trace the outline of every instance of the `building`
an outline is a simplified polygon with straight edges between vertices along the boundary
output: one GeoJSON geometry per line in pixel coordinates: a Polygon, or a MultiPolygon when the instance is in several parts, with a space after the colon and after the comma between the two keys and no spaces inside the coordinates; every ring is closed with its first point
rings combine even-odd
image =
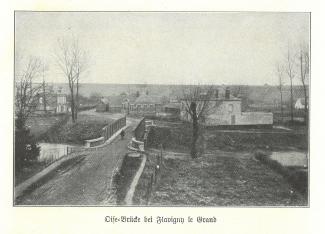
{"type": "Polygon", "coordinates": [[[43,113],[64,113],[68,112],[67,94],[61,93],[61,89],[59,89],[55,92],[53,88],[49,88],[45,93],[39,93],[37,96],[38,102],[36,108],[36,113],[40,114],[43,113]]]}
{"type": "Polygon", "coordinates": [[[180,109],[181,103],[177,102],[171,102],[163,106],[163,109],[165,113],[175,116],[179,116],[180,114],[180,109]]]}
{"type": "Polygon", "coordinates": [[[155,114],[162,111],[163,103],[162,97],[154,95],[151,95],[147,93],[143,93],[138,97],[135,100],[125,99],[122,105],[123,112],[130,114],[130,113],[143,114],[155,114]]]}
{"type": "Polygon", "coordinates": [[[303,110],[305,107],[305,99],[303,98],[298,98],[296,102],[294,108],[295,106],[295,109],[299,110],[303,110]]]}
{"type": "MultiPolygon", "coordinates": [[[[230,94],[230,89],[227,88],[223,93],[216,90],[213,97],[209,97],[208,105],[206,109],[206,112],[202,120],[203,124],[211,126],[229,126],[233,125],[240,126],[269,125],[273,125],[273,114],[265,112],[242,112],[241,103],[241,99],[234,97],[230,94]]],[[[189,121],[191,120],[191,116],[186,112],[186,100],[182,98],[181,105],[180,116],[182,120],[189,121]]],[[[207,98],[203,95],[201,98],[202,102],[207,98]]]]}
{"type": "Polygon", "coordinates": [[[109,102],[108,98],[103,98],[105,97],[101,98],[99,102],[96,106],[96,112],[108,112],[109,110],[109,102]]]}

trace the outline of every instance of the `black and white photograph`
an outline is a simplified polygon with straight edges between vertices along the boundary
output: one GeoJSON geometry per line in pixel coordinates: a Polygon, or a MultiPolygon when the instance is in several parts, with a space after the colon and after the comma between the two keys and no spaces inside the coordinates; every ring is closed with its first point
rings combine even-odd
{"type": "Polygon", "coordinates": [[[310,207],[310,154],[309,148],[311,63],[310,48],[311,16],[310,12],[209,11],[18,11],[14,12],[14,51],[13,142],[13,207],[59,206],[156,207],[310,207]]]}

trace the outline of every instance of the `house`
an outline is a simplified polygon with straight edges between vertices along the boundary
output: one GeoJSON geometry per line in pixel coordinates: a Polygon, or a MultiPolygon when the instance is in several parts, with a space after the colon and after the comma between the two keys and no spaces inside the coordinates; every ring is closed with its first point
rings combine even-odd
{"type": "Polygon", "coordinates": [[[36,106],[36,113],[45,113],[43,112],[50,113],[64,113],[68,112],[68,110],[67,95],[61,92],[61,88],[56,91],[55,92],[51,87],[48,91],[47,89],[45,93],[42,92],[37,95],[37,98],[38,102],[36,106]]]}
{"type": "MultiPolygon", "coordinates": [[[[241,99],[235,97],[230,94],[230,90],[228,87],[223,93],[216,90],[213,97],[209,97],[208,105],[206,109],[206,112],[202,121],[204,125],[213,126],[228,126],[232,125],[241,126],[270,125],[274,124],[273,123],[273,114],[266,112],[242,112],[241,103],[241,99]]],[[[182,120],[189,121],[191,120],[191,116],[187,113],[186,109],[186,99],[181,99],[181,105],[180,116],[182,120]]],[[[202,102],[206,100],[204,94],[201,98],[202,102]]]]}
{"type": "Polygon", "coordinates": [[[303,98],[298,98],[296,102],[294,107],[296,108],[294,109],[301,110],[305,108],[305,99],[303,98]]]}

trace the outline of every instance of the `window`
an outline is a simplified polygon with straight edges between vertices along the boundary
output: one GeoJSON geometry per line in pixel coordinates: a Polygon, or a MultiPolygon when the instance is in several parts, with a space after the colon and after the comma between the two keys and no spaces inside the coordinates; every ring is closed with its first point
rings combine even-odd
{"type": "Polygon", "coordinates": [[[228,106],[228,110],[231,114],[232,113],[234,108],[233,104],[229,104],[228,106]]]}

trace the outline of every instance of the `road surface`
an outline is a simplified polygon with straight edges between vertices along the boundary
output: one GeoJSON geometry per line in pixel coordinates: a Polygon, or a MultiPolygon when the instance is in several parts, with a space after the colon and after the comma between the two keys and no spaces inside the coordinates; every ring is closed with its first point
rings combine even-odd
{"type": "Polygon", "coordinates": [[[33,190],[27,192],[21,197],[16,200],[16,205],[101,205],[113,205],[108,203],[109,198],[110,184],[112,173],[120,157],[121,157],[127,153],[127,144],[130,140],[132,136],[132,130],[138,121],[134,119],[127,119],[130,125],[127,129],[125,138],[122,141],[119,136],[110,144],[96,150],[80,152],[80,156],[70,162],[70,163],[59,168],[33,190]]]}

